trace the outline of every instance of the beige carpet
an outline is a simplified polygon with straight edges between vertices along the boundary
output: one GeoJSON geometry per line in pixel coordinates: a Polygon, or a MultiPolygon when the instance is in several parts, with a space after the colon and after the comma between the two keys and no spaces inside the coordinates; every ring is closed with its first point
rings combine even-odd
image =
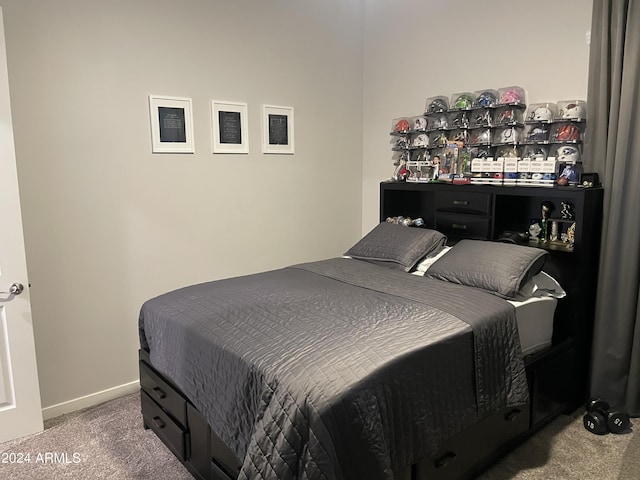
{"type": "MultiPolygon", "coordinates": [[[[44,432],[0,445],[0,480],[96,479],[123,480],[151,479],[166,480],[185,480],[193,478],[150,430],[143,430],[138,394],[133,394],[93,407],[47,421],[44,432]],[[31,463],[16,463],[21,457],[24,462],[28,453],[31,463]]],[[[481,476],[480,480],[502,480],[511,479],[534,480],[640,480],[640,436],[636,434],[596,436],[583,429],[581,411],[573,415],[560,417],[481,476]]]]}

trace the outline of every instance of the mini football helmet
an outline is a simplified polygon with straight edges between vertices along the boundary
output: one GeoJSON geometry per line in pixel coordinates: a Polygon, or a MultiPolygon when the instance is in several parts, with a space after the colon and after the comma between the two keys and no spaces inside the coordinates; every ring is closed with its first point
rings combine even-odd
{"type": "Polygon", "coordinates": [[[554,135],[555,140],[560,141],[575,141],[580,139],[580,130],[576,125],[570,124],[561,125],[555,132],[554,135]]]}
{"type": "Polygon", "coordinates": [[[467,142],[468,138],[468,134],[466,130],[454,130],[451,135],[450,140],[454,142],[467,142]]]}
{"type": "Polygon", "coordinates": [[[427,119],[424,117],[418,116],[420,117],[415,117],[413,120],[413,129],[416,131],[422,131],[426,130],[427,126],[427,119]]]}
{"type": "Polygon", "coordinates": [[[507,89],[501,93],[500,98],[500,104],[513,104],[522,102],[522,97],[519,91],[515,89],[507,89]]]}
{"type": "Polygon", "coordinates": [[[515,128],[506,128],[501,131],[498,136],[498,143],[516,143],[517,141],[517,132],[515,128]]]}
{"type": "Polygon", "coordinates": [[[539,106],[531,112],[529,116],[529,120],[536,121],[551,121],[553,118],[553,113],[548,107],[544,106],[539,106]]]}
{"type": "Polygon", "coordinates": [[[430,126],[430,128],[434,130],[437,129],[444,129],[448,128],[448,120],[446,115],[438,115],[432,119],[430,126]]]}
{"type": "Polygon", "coordinates": [[[460,94],[455,100],[452,106],[452,108],[459,109],[468,109],[472,107],[473,105],[473,97],[469,94],[460,94]]]}
{"type": "Polygon", "coordinates": [[[490,144],[490,129],[481,129],[473,131],[471,136],[470,143],[475,145],[490,144]]]}
{"type": "Polygon", "coordinates": [[[559,161],[569,163],[574,163],[579,162],[580,158],[580,154],[578,149],[573,146],[562,146],[557,149],[556,154],[556,159],[559,161]]]}
{"type": "Polygon", "coordinates": [[[519,152],[517,148],[518,147],[512,146],[510,147],[504,147],[498,150],[496,156],[498,157],[515,158],[519,157],[519,152]]]}
{"type": "Polygon", "coordinates": [[[526,137],[526,141],[545,141],[548,139],[549,129],[543,126],[537,125],[528,130],[526,137]]]}
{"type": "Polygon", "coordinates": [[[493,124],[492,111],[490,110],[483,110],[475,112],[475,113],[472,119],[471,126],[490,126],[493,124]]]}
{"type": "Polygon", "coordinates": [[[409,126],[409,121],[405,119],[401,119],[396,123],[395,128],[395,132],[400,133],[404,133],[408,132],[410,125],[409,126]]]}
{"type": "Polygon", "coordinates": [[[586,119],[586,109],[583,103],[569,103],[564,105],[560,107],[559,116],[560,118],[577,120],[578,119],[586,119]]]}
{"type": "Polygon", "coordinates": [[[448,142],[447,136],[446,136],[445,132],[434,132],[436,133],[432,135],[430,139],[430,144],[435,145],[446,145],[448,142]]]}
{"type": "Polygon", "coordinates": [[[469,125],[469,121],[467,116],[467,112],[461,112],[454,116],[452,120],[451,125],[453,128],[467,128],[469,125]]]}
{"type": "Polygon", "coordinates": [[[448,109],[447,101],[441,98],[434,98],[430,103],[427,109],[428,113],[437,113],[446,112],[448,109]]]}
{"type": "Polygon", "coordinates": [[[412,146],[416,148],[423,147],[427,147],[429,143],[428,137],[425,133],[421,133],[419,134],[413,138],[412,142],[412,146]]]}
{"type": "Polygon", "coordinates": [[[476,97],[475,105],[483,107],[492,107],[496,105],[497,101],[496,94],[491,91],[484,91],[476,97]]]}
{"type": "Polygon", "coordinates": [[[516,122],[516,118],[514,109],[510,108],[504,110],[499,114],[498,121],[498,125],[504,125],[511,124],[516,122]]]}
{"type": "Polygon", "coordinates": [[[548,156],[548,152],[544,148],[537,146],[528,146],[524,148],[523,157],[532,159],[533,160],[546,160],[548,156]]]}
{"type": "Polygon", "coordinates": [[[404,149],[408,148],[408,140],[405,136],[401,136],[396,138],[395,143],[395,148],[398,149],[404,149]]]}

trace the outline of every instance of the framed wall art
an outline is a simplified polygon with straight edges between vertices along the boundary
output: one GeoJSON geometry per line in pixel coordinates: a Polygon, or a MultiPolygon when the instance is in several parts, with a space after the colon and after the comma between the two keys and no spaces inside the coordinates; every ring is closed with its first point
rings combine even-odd
{"type": "Polygon", "coordinates": [[[149,103],[152,139],[152,153],[194,153],[192,102],[190,98],[149,95],[149,103]]]}
{"type": "Polygon", "coordinates": [[[262,144],[262,152],[266,154],[294,154],[294,111],[293,107],[267,105],[263,105],[263,121],[262,144]]]}
{"type": "Polygon", "coordinates": [[[247,103],[242,103],[211,100],[212,147],[213,153],[238,153],[245,154],[249,153],[247,118],[247,103]]]}

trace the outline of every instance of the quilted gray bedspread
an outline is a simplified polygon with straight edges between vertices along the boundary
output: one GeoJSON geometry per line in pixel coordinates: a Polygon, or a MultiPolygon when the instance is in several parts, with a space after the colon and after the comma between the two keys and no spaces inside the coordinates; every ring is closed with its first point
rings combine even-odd
{"type": "Polygon", "coordinates": [[[480,290],[417,276],[352,259],[338,258],[252,275],[189,286],[149,300],[142,306],[139,325],[141,347],[149,350],[152,365],[169,378],[189,397],[223,441],[243,460],[240,479],[392,479],[394,472],[436,451],[440,443],[501,407],[526,403],[528,393],[513,307],[502,299],[480,290]]]}

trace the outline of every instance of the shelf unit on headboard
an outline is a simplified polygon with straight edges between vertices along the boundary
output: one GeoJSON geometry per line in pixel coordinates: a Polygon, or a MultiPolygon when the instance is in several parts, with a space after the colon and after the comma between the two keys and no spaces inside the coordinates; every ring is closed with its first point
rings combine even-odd
{"type": "Polygon", "coordinates": [[[543,269],[558,280],[568,295],[558,302],[554,320],[553,346],[549,350],[535,354],[525,359],[532,398],[532,427],[541,426],[560,412],[573,410],[586,399],[598,269],[602,215],[603,189],[599,187],[588,188],[563,186],[454,185],[435,183],[381,182],[380,187],[380,222],[394,216],[421,217],[425,222],[425,227],[445,232],[451,244],[462,238],[496,240],[504,231],[527,232],[532,219],[541,219],[541,203],[550,202],[554,207],[549,220],[555,220],[563,231],[573,223],[561,218],[561,203],[570,203],[573,208],[575,231],[573,248],[561,242],[531,242],[532,246],[548,249],[550,255],[543,269]]]}

